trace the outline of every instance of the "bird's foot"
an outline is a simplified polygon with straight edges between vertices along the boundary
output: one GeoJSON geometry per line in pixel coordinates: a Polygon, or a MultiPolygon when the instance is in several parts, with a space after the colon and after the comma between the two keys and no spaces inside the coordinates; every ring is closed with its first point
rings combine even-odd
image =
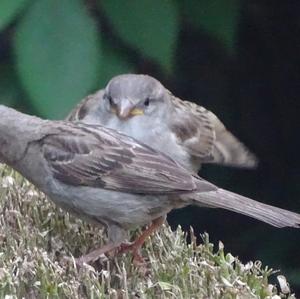
{"type": "Polygon", "coordinates": [[[111,252],[118,247],[117,245],[113,243],[109,243],[109,244],[103,246],[89,253],[78,258],[73,259],[69,257],[65,257],[65,260],[71,261],[75,262],[76,265],[80,267],[84,265],[85,264],[89,264],[94,262],[100,259],[104,259],[107,260],[106,256],[104,255],[111,252]]]}
{"type": "Polygon", "coordinates": [[[104,246],[76,259],[67,258],[67,259],[75,262],[77,266],[82,266],[83,264],[87,264],[97,261],[100,257],[104,257],[105,253],[114,257],[119,254],[130,252],[132,252],[133,258],[133,264],[136,266],[141,266],[146,264],[145,260],[141,255],[140,250],[146,239],[159,227],[163,224],[165,217],[160,217],[154,220],[153,220],[151,225],[132,243],[122,243],[120,244],[110,243],[104,246]]]}
{"type": "Polygon", "coordinates": [[[133,263],[137,266],[144,265],[146,264],[144,258],[140,255],[140,250],[144,243],[147,238],[148,237],[162,225],[165,219],[165,217],[160,217],[154,220],[153,220],[151,225],[132,243],[123,243],[119,246],[119,250],[118,253],[123,253],[131,251],[133,255],[133,263]]]}
{"type": "Polygon", "coordinates": [[[146,264],[145,260],[142,256],[140,252],[140,250],[141,246],[135,242],[131,243],[123,243],[119,246],[117,254],[121,254],[129,252],[132,252],[133,258],[133,264],[137,266],[144,265],[146,264]]]}

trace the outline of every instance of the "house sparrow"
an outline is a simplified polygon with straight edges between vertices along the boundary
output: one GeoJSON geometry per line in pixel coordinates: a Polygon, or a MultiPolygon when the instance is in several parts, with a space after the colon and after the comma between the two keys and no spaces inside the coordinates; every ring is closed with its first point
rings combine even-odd
{"type": "Polygon", "coordinates": [[[133,251],[134,260],[141,261],[139,250],[146,238],[162,223],[167,213],[173,209],[193,204],[203,207],[223,208],[250,216],[278,227],[290,226],[298,228],[300,223],[300,215],[295,213],[254,201],[222,189],[202,179],[189,171],[164,154],[114,130],[97,125],[63,121],[50,121],[20,113],[13,109],[0,105],[0,160],[14,168],[52,199],[54,203],[78,216],[105,226],[110,240],[107,245],[81,258],[80,262],[90,262],[102,254],[117,248],[121,251],[133,251]],[[130,245],[123,245],[128,229],[153,223],[137,240],[130,245]]]}
{"type": "Polygon", "coordinates": [[[112,78],[105,88],[86,98],[74,108],[67,119],[73,121],[81,121],[87,123],[99,124],[117,130],[135,138],[148,145],[167,154],[188,169],[197,172],[201,167],[201,163],[214,163],[238,167],[253,168],[257,163],[256,157],[236,138],[231,134],[214,114],[203,107],[176,97],[157,80],[152,77],[144,75],[125,74],[112,78]]]}

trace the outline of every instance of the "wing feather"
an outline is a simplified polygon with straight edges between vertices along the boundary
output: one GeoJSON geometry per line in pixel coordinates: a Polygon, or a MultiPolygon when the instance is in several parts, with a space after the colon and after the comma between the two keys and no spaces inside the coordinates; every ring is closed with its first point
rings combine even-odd
{"type": "Polygon", "coordinates": [[[219,120],[215,114],[201,106],[195,104],[172,96],[172,100],[175,108],[174,112],[178,115],[173,117],[174,121],[171,128],[177,136],[178,140],[192,156],[196,157],[203,163],[214,163],[234,166],[239,167],[254,168],[257,164],[257,158],[247,149],[245,145],[238,140],[234,135],[227,130],[223,123],[219,120]]]}
{"type": "Polygon", "coordinates": [[[55,178],[66,184],[87,186],[125,192],[146,194],[156,194],[183,193],[190,192],[200,187],[202,191],[215,189],[215,187],[209,183],[195,178],[191,174],[168,157],[155,151],[146,145],[142,145],[133,139],[110,129],[103,128],[102,126],[68,123],[68,125],[61,134],[56,134],[50,135],[42,140],[42,145],[44,156],[52,170],[55,178]]]}

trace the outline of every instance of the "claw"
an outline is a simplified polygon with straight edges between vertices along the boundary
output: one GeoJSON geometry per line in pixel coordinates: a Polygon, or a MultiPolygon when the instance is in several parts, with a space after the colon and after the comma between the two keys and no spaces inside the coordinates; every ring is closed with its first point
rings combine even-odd
{"type": "MultiPolygon", "coordinates": [[[[146,264],[145,260],[140,253],[141,248],[148,236],[149,236],[159,227],[163,224],[165,217],[161,217],[154,220],[150,226],[132,243],[122,243],[120,244],[110,243],[102,247],[91,252],[76,259],[75,260],[76,265],[79,267],[83,266],[84,263],[88,264],[94,262],[106,254],[111,254],[113,257],[119,254],[126,253],[131,251],[133,256],[133,264],[136,266],[141,266],[146,264]]],[[[74,259],[65,256],[64,260],[74,262],[74,259]]]]}

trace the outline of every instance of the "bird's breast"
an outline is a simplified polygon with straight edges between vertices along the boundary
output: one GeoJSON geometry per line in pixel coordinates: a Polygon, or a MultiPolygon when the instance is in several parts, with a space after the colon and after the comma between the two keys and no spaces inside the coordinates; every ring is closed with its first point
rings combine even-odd
{"type": "Polygon", "coordinates": [[[119,131],[138,140],[139,141],[169,156],[180,164],[187,169],[194,170],[190,156],[184,149],[184,147],[180,144],[179,144],[177,136],[169,129],[165,123],[163,123],[159,120],[152,120],[142,119],[138,115],[129,120],[123,121],[117,119],[113,119],[108,122],[105,126],[119,131]]]}

